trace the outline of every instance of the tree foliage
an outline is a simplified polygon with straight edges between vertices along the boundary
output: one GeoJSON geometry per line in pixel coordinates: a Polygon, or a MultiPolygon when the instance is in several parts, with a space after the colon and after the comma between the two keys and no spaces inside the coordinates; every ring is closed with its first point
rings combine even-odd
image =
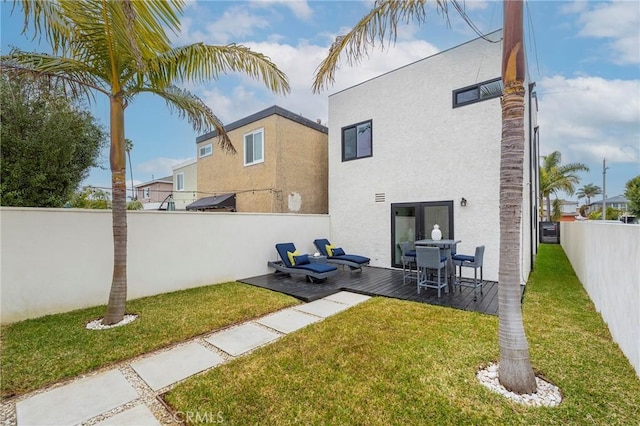
{"type": "Polygon", "coordinates": [[[68,205],[73,208],[102,209],[111,209],[111,203],[110,196],[108,192],[99,188],[95,188],[90,186],[84,186],[81,190],[74,193],[68,205]]]}
{"type": "Polygon", "coordinates": [[[628,208],[629,212],[633,214],[636,218],[640,218],[640,174],[626,182],[626,189],[624,195],[628,202],[628,208]]]}
{"type": "Polygon", "coordinates": [[[584,163],[577,163],[561,164],[561,152],[555,151],[550,154],[543,157],[543,163],[539,168],[540,200],[540,206],[546,200],[547,221],[552,213],[550,196],[556,194],[560,191],[563,191],[570,195],[574,193],[575,186],[581,181],[577,173],[583,171],[589,171],[589,169],[584,163]]]}
{"type": "Polygon", "coordinates": [[[591,204],[591,199],[597,195],[602,194],[602,191],[600,187],[594,184],[590,183],[585,185],[576,192],[578,199],[586,198],[586,203],[587,205],[591,204]]]}
{"type": "Polygon", "coordinates": [[[90,168],[98,165],[100,152],[107,142],[105,131],[90,113],[81,109],[81,104],[67,97],[58,89],[43,82],[26,78],[15,79],[3,72],[0,78],[1,156],[2,160],[0,190],[2,205],[28,207],[62,207],[70,198],[81,182],[88,174],[90,168]]]}

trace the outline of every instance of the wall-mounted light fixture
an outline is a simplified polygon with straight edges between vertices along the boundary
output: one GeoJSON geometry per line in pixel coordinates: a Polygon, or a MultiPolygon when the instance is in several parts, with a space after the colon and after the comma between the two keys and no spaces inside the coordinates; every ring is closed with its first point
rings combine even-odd
{"type": "Polygon", "coordinates": [[[463,207],[467,206],[467,202],[466,198],[463,197],[460,202],[460,205],[463,207]]]}

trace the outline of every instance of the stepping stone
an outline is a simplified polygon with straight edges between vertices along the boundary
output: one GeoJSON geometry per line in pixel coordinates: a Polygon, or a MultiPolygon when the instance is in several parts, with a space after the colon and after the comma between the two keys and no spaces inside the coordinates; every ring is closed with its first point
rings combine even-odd
{"type": "Polygon", "coordinates": [[[142,404],[111,417],[96,424],[100,426],[161,426],[161,424],[155,417],[151,411],[146,405],[142,404]]]}
{"type": "Polygon", "coordinates": [[[237,356],[241,354],[279,338],[281,335],[251,323],[247,323],[215,334],[205,340],[220,349],[233,356],[237,356]]]}
{"type": "Polygon", "coordinates": [[[159,353],[132,363],[131,366],[150,387],[155,391],[177,382],[197,373],[221,364],[224,360],[221,356],[195,342],[183,345],[164,352],[159,353]]]}
{"type": "Polygon", "coordinates": [[[342,291],[326,297],[325,296],[324,300],[340,303],[346,304],[350,306],[353,306],[369,299],[370,299],[370,296],[363,295],[346,291],[342,291]]]}
{"type": "Polygon", "coordinates": [[[296,306],[294,309],[307,313],[325,318],[335,314],[348,308],[349,306],[341,303],[337,303],[322,299],[321,299],[302,305],[296,306]]]}
{"type": "Polygon", "coordinates": [[[269,315],[258,320],[256,322],[286,334],[297,330],[320,320],[320,318],[309,315],[290,308],[279,312],[269,315]]]}
{"type": "Polygon", "coordinates": [[[111,370],[94,376],[82,379],[64,386],[34,396],[16,403],[17,425],[75,425],[136,399],[140,397],[119,370],[111,370]]]}

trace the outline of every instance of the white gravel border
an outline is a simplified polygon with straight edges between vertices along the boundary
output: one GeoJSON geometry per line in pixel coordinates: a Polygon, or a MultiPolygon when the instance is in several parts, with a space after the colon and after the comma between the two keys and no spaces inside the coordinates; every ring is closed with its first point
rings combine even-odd
{"type": "Polygon", "coordinates": [[[86,325],[86,329],[91,330],[102,330],[109,329],[125,325],[130,323],[137,319],[138,315],[128,314],[119,322],[111,325],[103,325],[102,322],[103,318],[98,319],[90,322],[86,325]]]}
{"type": "Polygon", "coordinates": [[[483,369],[479,370],[476,376],[482,385],[499,394],[518,403],[529,406],[539,406],[554,407],[559,405],[563,399],[559,388],[552,384],[547,382],[540,378],[536,377],[537,389],[535,393],[522,395],[509,391],[500,384],[498,377],[498,363],[490,365],[483,369]]]}

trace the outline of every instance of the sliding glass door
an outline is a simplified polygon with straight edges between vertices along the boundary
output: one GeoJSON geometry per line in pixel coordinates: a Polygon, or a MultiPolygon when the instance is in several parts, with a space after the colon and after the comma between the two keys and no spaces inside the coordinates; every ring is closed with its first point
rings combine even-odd
{"type": "Polygon", "coordinates": [[[454,238],[453,209],[453,201],[438,201],[434,202],[400,203],[391,204],[391,239],[392,243],[391,252],[391,262],[393,267],[402,267],[401,258],[401,252],[398,245],[403,241],[408,241],[413,242],[416,240],[430,238],[431,232],[434,224],[438,224],[442,233],[442,238],[447,239],[454,238]]]}

